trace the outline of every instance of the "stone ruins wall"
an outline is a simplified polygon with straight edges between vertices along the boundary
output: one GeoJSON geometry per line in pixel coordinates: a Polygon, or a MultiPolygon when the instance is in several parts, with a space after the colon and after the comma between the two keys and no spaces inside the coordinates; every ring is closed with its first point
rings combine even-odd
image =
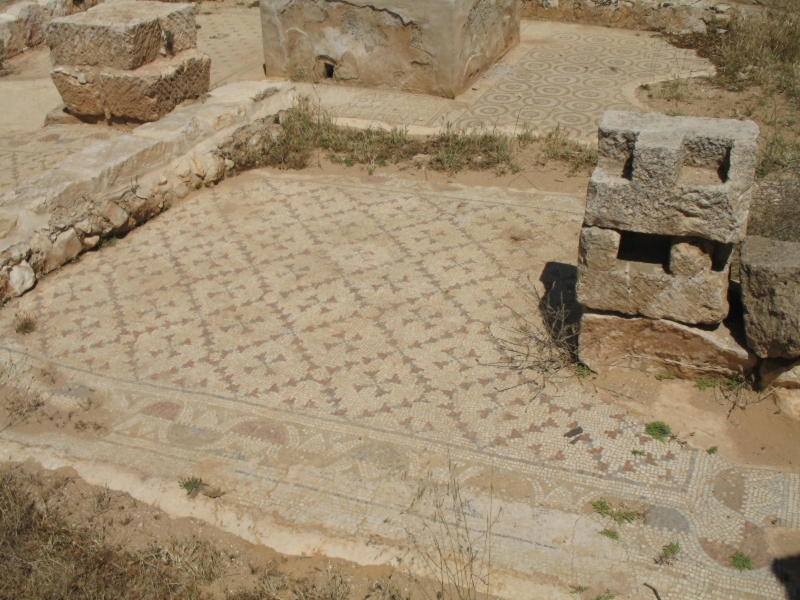
{"type": "Polygon", "coordinates": [[[594,371],[623,366],[688,375],[710,372],[732,375],[747,372],[755,366],[757,358],[745,347],[740,335],[723,321],[728,315],[729,272],[733,246],[745,238],[756,162],[758,129],[753,122],[695,118],[672,118],[661,115],[609,111],[602,118],[599,133],[599,164],[591,176],[579,252],[577,298],[584,308],[580,341],[580,359],[594,371]]]}
{"type": "Polygon", "coordinates": [[[260,0],[266,75],[277,77],[287,77],[299,81],[339,81],[354,85],[389,88],[452,97],[464,90],[489,67],[519,41],[519,0],[443,0],[435,2],[416,0],[331,2],[323,0],[260,0]]]}
{"type": "Polygon", "coordinates": [[[100,5],[79,14],[53,19],[45,29],[54,67],[52,78],[71,115],[91,120],[114,118],[139,121],[156,121],[184,100],[198,97],[208,91],[210,84],[210,57],[196,50],[195,6],[191,4],[174,4],[122,0],[100,5]]]}
{"type": "Polygon", "coordinates": [[[294,86],[285,83],[243,82],[214,89],[202,102],[179,108],[158,122],[141,125],[130,134],[92,145],[63,161],[46,174],[27,180],[18,188],[0,197],[0,301],[20,295],[33,286],[38,279],[74,258],[83,251],[93,248],[104,238],[122,234],[160,213],[174,200],[186,197],[192,190],[215,183],[237,172],[249,163],[248,150],[267,135],[278,113],[290,108],[295,102],[294,86]],[[232,144],[244,136],[247,144],[232,144]]]}

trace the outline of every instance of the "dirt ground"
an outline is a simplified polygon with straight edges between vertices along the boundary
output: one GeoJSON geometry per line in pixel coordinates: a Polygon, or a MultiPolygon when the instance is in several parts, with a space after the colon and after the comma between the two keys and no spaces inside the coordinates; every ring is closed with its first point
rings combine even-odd
{"type": "MultiPolygon", "coordinates": [[[[22,484],[39,507],[51,518],[64,519],[70,528],[91,530],[99,542],[111,548],[122,548],[133,555],[162,550],[186,562],[186,569],[193,568],[190,557],[198,554],[198,547],[205,554],[203,563],[214,564],[215,577],[202,587],[201,598],[223,598],[252,591],[265,576],[275,580],[278,588],[306,581],[319,588],[324,587],[330,575],[341,573],[343,579],[350,587],[350,597],[359,598],[379,597],[399,600],[436,597],[436,582],[412,578],[389,565],[367,566],[324,556],[290,556],[279,553],[265,546],[258,546],[194,518],[174,518],[157,507],[137,501],[127,493],[88,484],[69,468],[47,470],[32,462],[0,464],[0,477],[11,473],[14,482],[22,484]]],[[[90,575],[77,573],[74,584],[80,588],[80,579],[90,575]]]]}

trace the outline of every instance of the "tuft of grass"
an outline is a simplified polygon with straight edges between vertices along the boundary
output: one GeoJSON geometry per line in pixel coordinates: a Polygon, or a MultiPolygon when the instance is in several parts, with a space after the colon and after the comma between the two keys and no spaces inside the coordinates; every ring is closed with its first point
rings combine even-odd
{"type": "Polygon", "coordinates": [[[661,552],[655,560],[656,564],[663,565],[671,565],[675,563],[681,550],[680,544],[677,542],[671,542],[663,547],[661,552]]]}
{"type": "Polygon", "coordinates": [[[671,427],[662,421],[654,421],[656,422],[647,423],[645,427],[645,433],[651,437],[659,441],[664,442],[672,433],[671,427]]]}
{"type": "Polygon", "coordinates": [[[707,452],[710,456],[711,455],[717,454],[718,450],[718,446],[714,446],[709,448],[708,447],[707,452]]]}
{"type": "Polygon", "coordinates": [[[608,529],[604,529],[600,531],[599,530],[598,534],[609,538],[610,539],[617,541],[619,540],[619,535],[617,531],[608,529]]]}
{"type": "Polygon", "coordinates": [[[607,589],[606,591],[596,597],[594,600],[613,600],[617,597],[613,594],[607,589]]]}
{"type": "Polygon", "coordinates": [[[447,122],[439,133],[423,141],[412,139],[405,128],[354,130],[337,126],[331,115],[318,104],[303,97],[294,107],[280,115],[277,125],[261,144],[247,149],[247,158],[237,161],[243,166],[272,166],[283,169],[302,169],[308,166],[315,151],[324,151],[332,162],[349,166],[362,165],[371,173],[379,166],[411,162],[414,156],[423,155],[431,156],[426,168],[451,174],[463,170],[493,170],[498,173],[517,172],[520,168],[514,161],[515,140],[512,136],[493,130],[459,130],[447,122]]]}
{"type": "Polygon", "coordinates": [[[745,570],[753,570],[754,568],[751,557],[741,552],[738,551],[731,556],[731,566],[735,567],[741,572],[745,570]]]}
{"type": "Polygon", "coordinates": [[[192,476],[188,478],[181,478],[178,485],[186,491],[188,495],[196,494],[202,488],[206,485],[203,482],[202,478],[192,476]]]}
{"type": "Polygon", "coordinates": [[[590,368],[584,365],[579,363],[580,364],[575,365],[575,371],[578,377],[582,378],[586,378],[591,376],[592,372],[590,368]]]}
{"type": "Polygon", "coordinates": [[[23,335],[34,332],[37,327],[35,316],[32,314],[24,311],[20,311],[15,314],[14,323],[15,332],[23,335]]]}
{"type": "Polygon", "coordinates": [[[597,164],[598,157],[597,149],[580,143],[570,138],[564,130],[559,126],[547,133],[543,140],[544,144],[539,157],[540,164],[546,164],[550,159],[568,164],[570,168],[569,173],[573,175],[583,170],[590,172],[597,164]]]}
{"type": "Polygon", "coordinates": [[[646,451],[638,450],[635,449],[630,452],[635,456],[646,456],[646,451]]]}
{"type": "Polygon", "coordinates": [[[626,523],[632,523],[638,519],[642,518],[643,514],[634,510],[627,510],[623,508],[615,509],[603,498],[591,503],[594,511],[603,517],[611,517],[618,525],[622,525],[626,523]]]}
{"type": "Polygon", "coordinates": [[[701,376],[696,379],[695,385],[700,391],[704,391],[718,387],[720,382],[716,378],[704,377],[701,376]]]}
{"type": "Polygon", "coordinates": [[[675,378],[677,377],[673,374],[665,372],[663,372],[655,375],[656,379],[660,381],[677,379],[675,378]]]}
{"type": "Polygon", "coordinates": [[[584,592],[589,590],[590,588],[586,586],[578,585],[570,585],[570,590],[571,588],[570,594],[581,594],[584,592]]]}

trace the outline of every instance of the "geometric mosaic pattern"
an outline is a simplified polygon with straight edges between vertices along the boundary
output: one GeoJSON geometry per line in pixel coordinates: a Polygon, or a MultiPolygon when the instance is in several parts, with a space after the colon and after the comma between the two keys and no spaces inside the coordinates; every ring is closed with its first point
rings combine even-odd
{"type": "Polygon", "coordinates": [[[562,23],[522,21],[521,43],[492,68],[468,91],[455,100],[375,90],[365,90],[319,85],[311,96],[319,95],[324,105],[332,108],[339,117],[381,121],[396,125],[413,125],[437,127],[449,122],[458,128],[499,127],[519,131],[526,125],[533,131],[546,132],[558,126],[574,137],[595,141],[600,118],[606,110],[642,109],[632,102],[634,90],[639,84],[703,72],[712,67],[709,62],[696,56],[694,52],[671,46],[658,34],[562,23]]]}
{"type": "Polygon", "coordinates": [[[489,333],[511,324],[509,307],[531,315],[522,293],[528,281],[571,277],[583,212],[582,197],[443,185],[382,177],[318,178],[253,171],[200,192],[120,240],[53,273],[20,299],[20,308],[37,314],[38,330],[24,337],[13,333],[13,310],[0,310],[0,328],[11,356],[34,365],[52,362],[69,381],[49,391],[57,407],[75,408],[87,390],[104,390],[110,427],[91,436],[62,429],[36,434],[19,427],[1,435],[21,442],[50,447],[73,457],[99,460],[172,480],[196,473],[231,490],[222,500],[261,518],[336,540],[357,540],[387,559],[415,566],[406,551],[409,506],[422,480],[444,481],[450,461],[457,464],[478,528],[489,501],[482,483],[490,473],[497,485],[494,507],[504,509],[492,532],[492,564],[520,580],[596,584],[633,597],[648,597],[643,580],[657,586],[664,598],[783,598],[784,588],[767,567],[765,528],[800,529],[800,478],[795,474],[734,467],[719,456],[649,439],[640,422],[576,383],[536,393],[526,385],[500,393],[520,381],[503,369],[481,365],[498,360],[501,351],[489,333]],[[587,511],[588,502],[602,496],[641,502],[650,508],[646,522],[628,526],[619,543],[596,534],[609,524],[587,511]],[[680,541],[683,558],[670,568],[653,565],[654,554],[670,541],[680,541]],[[731,549],[751,549],[757,570],[741,573],[728,566],[731,549]],[[568,439],[564,434],[578,426],[584,431],[568,439]]]}

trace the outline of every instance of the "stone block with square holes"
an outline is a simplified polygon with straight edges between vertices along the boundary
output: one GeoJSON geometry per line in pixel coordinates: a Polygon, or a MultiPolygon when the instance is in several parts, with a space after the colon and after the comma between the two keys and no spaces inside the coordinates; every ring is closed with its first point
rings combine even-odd
{"type": "Polygon", "coordinates": [[[107,67],[125,70],[132,70],[151,62],[160,56],[169,53],[176,53],[196,47],[195,4],[170,4],[158,2],[140,2],[129,0],[101,4],[81,13],[54,19],[46,26],[47,42],[51,50],[51,60],[54,65],[74,65],[107,67]]]}
{"type": "Polygon", "coordinates": [[[728,314],[728,272],[732,246],[695,238],[660,236],[586,226],[581,232],[579,252],[577,296],[579,302],[587,308],[600,311],[613,311],[629,315],[639,315],[657,319],[669,319],[689,324],[712,324],[721,322],[728,314]]]}
{"type": "Polygon", "coordinates": [[[695,237],[727,244],[741,241],[745,235],[756,163],[758,128],[754,122],[703,118],[669,117],[653,113],[644,114],[609,110],[604,114],[599,127],[599,161],[588,186],[585,225],[661,235],[695,237]]]}
{"type": "Polygon", "coordinates": [[[800,243],[772,240],[756,236],[748,236],[742,245],[740,270],[744,311],[745,329],[749,346],[762,358],[783,358],[790,359],[800,357],[800,243]]]}
{"type": "Polygon", "coordinates": [[[434,2],[419,0],[354,0],[347,2],[320,0],[260,0],[260,4],[266,75],[312,81],[341,81],[353,85],[389,88],[452,97],[460,93],[518,42],[520,34],[520,0],[441,0],[434,2]]]}

